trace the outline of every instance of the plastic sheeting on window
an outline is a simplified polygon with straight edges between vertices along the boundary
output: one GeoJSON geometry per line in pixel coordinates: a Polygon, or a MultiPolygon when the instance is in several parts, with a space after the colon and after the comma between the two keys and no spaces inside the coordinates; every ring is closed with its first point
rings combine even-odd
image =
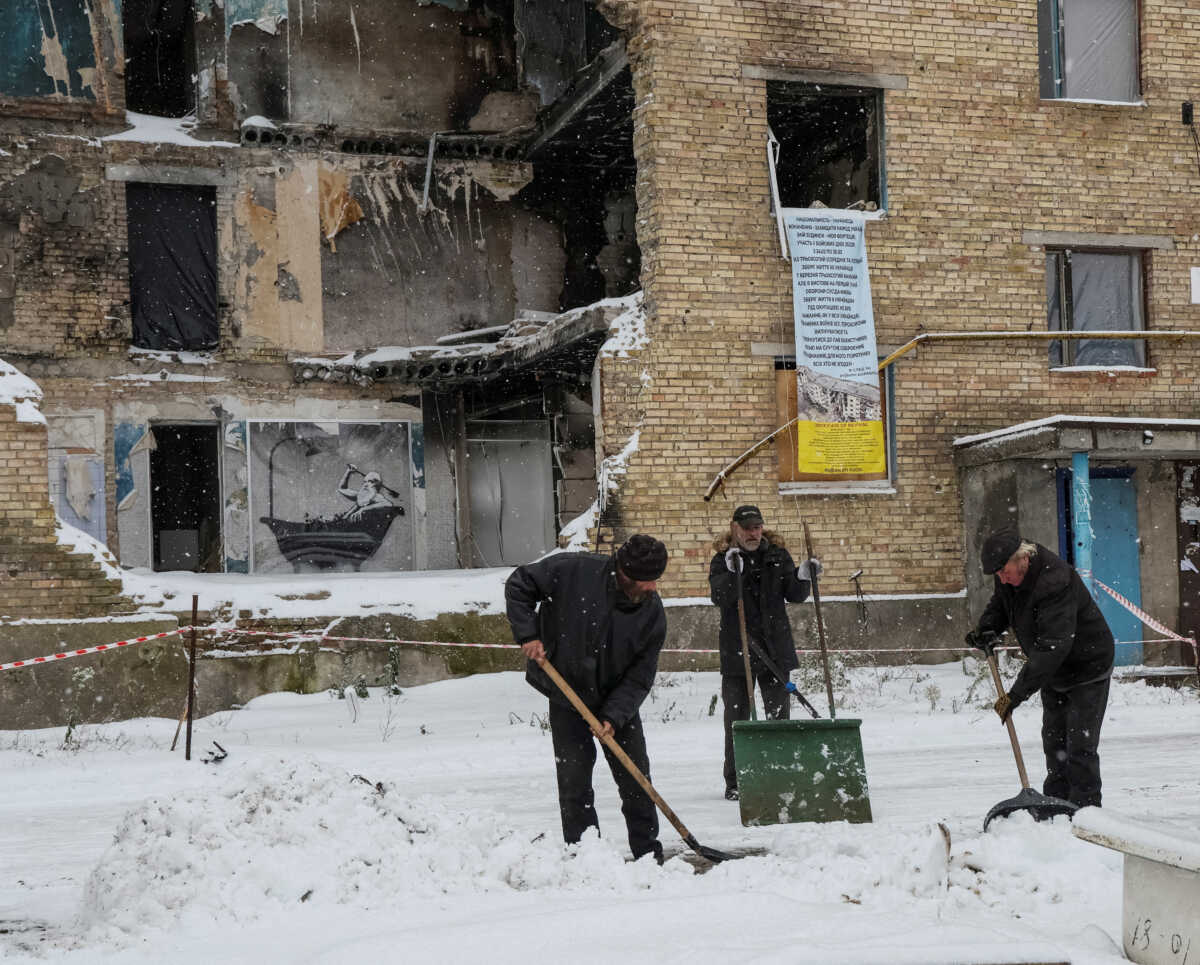
{"type": "MultiPolygon", "coordinates": [[[[1068,251],[1049,251],[1046,256],[1048,326],[1049,330],[1094,331],[1139,331],[1145,328],[1143,306],[1141,254],[1068,251]],[[1064,305],[1063,297],[1064,283],[1070,286],[1070,301],[1064,305]]],[[[1050,360],[1051,366],[1146,366],[1145,342],[1133,339],[1078,340],[1051,342],[1050,360]]]]}
{"type": "Polygon", "coordinates": [[[1137,0],[1057,0],[1060,12],[1063,88],[1060,96],[1067,98],[1133,102],[1139,100],[1137,0]]]}
{"type": "Polygon", "coordinates": [[[216,347],[218,341],[215,188],[136,183],[126,185],[134,346],[167,351],[208,349],[216,347]]]}

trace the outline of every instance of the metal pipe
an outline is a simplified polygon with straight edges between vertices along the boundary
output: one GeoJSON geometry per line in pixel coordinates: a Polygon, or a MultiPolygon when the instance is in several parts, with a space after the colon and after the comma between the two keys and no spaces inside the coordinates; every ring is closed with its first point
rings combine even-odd
{"type": "MultiPolygon", "coordinates": [[[[923,342],[958,340],[962,341],[1013,340],[1042,341],[1064,339],[1181,339],[1186,340],[1200,338],[1200,331],[1135,331],[1085,332],[1070,331],[1054,332],[998,332],[922,333],[880,361],[877,367],[880,372],[923,342]]],[[[798,422],[796,418],[781,426],[756,443],[723,468],[712,481],[704,495],[704,501],[711,501],[712,497],[732,472],[763,447],[798,422]]]]}
{"type": "Polygon", "coordinates": [[[429,210],[429,197],[434,160],[435,150],[438,132],[433,132],[430,137],[427,154],[427,162],[422,201],[418,207],[418,211],[423,214],[429,210]]]}
{"type": "Polygon", "coordinates": [[[877,367],[880,371],[922,343],[929,341],[952,341],[1019,340],[1046,341],[1080,339],[1135,339],[1140,340],[1200,338],[1200,331],[1039,331],[1035,332],[998,332],[922,333],[882,360],[877,367]]]}

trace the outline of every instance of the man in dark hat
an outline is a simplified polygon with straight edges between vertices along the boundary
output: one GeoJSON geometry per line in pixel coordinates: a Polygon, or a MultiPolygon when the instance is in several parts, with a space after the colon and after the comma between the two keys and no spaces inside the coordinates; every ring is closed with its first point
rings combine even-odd
{"type": "Polygon", "coordinates": [[[1042,736],[1047,770],[1043,792],[1081,806],[1102,804],[1098,742],[1108,696],[1114,657],[1114,639],[1101,611],[1074,568],[1040,544],[1022,539],[1011,527],[990,534],[980,551],[983,569],[994,576],[994,592],[975,629],[967,634],[966,643],[990,653],[1000,635],[1010,629],[1028,659],[1009,691],[998,698],[994,707],[1002,721],[1035,692],[1040,692],[1043,708],[1042,736]]]}
{"type": "MultiPolygon", "coordinates": [[[[585,829],[598,826],[592,780],[597,751],[588,725],[536,662],[547,658],[600,721],[603,735],[612,736],[649,780],[649,763],[639,709],[653,685],[666,630],[665,611],[655,588],[669,557],[662,541],[641,534],[630,537],[613,555],[559,553],[517,568],[506,581],[507,614],[515,640],[528,658],[527,681],[549,699],[549,719],[555,756],[563,836],[568,845],[579,841],[585,829]]],[[[621,798],[633,858],[651,853],[661,863],[663,851],[658,838],[658,816],[653,801],[605,745],[604,752],[621,798]]]]}
{"type": "Polygon", "coordinates": [[[747,683],[738,611],[738,589],[740,576],[748,636],[784,675],[799,667],[785,602],[802,603],[809,595],[812,577],[821,573],[821,564],[816,559],[806,560],[797,568],[779,535],[764,529],[764,519],[756,505],[741,505],[734,511],[728,532],[716,536],[709,576],[711,602],[720,608],[719,650],[725,737],[724,770],[725,798],[736,801],[739,796],[733,750],[733,721],[749,720],[752,683],[758,682],[767,718],[789,719],[790,709],[786,680],[778,680],[749,641],[751,681],[747,683]]]}

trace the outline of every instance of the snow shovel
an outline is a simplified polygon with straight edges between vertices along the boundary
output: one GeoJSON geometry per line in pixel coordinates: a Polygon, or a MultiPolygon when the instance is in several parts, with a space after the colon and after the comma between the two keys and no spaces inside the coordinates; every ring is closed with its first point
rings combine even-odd
{"type": "MultiPolygon", "coordinates": [[[[710,862],[717,863],[738,858],[740,856],[723,852],[700,844],[652,785],[649,780],[629,757],[612,736],[599,738],[625,768],[637,781],[680,835],[686,845],[693,851],[710,862]]],[[[535,661],[585,720],[598,736],[603,726],[574,690],[546,658],[535,661]]]]}
{"type": "MultiPolygon", "coordinates": [[[[1016,761],[1022,788],[1018,794],[995,805],[986,816],[983,826],[985,833],[991,821],[998,817],[1006,817],[1018,811],[1025,810],[1030,812],[1036,821],[1043,821],[1058,815],[1073,815],[1079,806],[1067,801],[1035,791],[1030,785],[1012,718],[1010,713],[1005,722],[1016,761]]],[[[993,648],[986,651],[991,672],[998,696],[1005,694],[993,648]]]]}

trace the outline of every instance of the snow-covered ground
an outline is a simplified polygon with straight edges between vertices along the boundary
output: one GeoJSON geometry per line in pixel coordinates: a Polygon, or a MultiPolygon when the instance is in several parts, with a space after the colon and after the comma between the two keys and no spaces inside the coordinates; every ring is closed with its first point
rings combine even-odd
{"type": "MultiPolygon", "coordinates": [[[[722,799],[720,710],[708,713],[719,682],[715,674],[663,674],[644,710],[655,785],[701,843],[720,849],[766,851],[699,872],[665,820],[662,835],[673,857],[663,866],[629,861],[613,780],[597,766],[597,803],[605,835],[568,850],[561,845],[544,701],[514,672],[408,687],[398,696],[270,695],[196,723],[191,763],[168,751],[176,722],[154,718],[76,729],[64,747],[64,731],[0,732],[0,764],[7,780],[0,801],[0,959],[75,963],[610,962],[968,963],[1022,961],[1119,962],[1122,856],[1074,838],[1065,818],[1039,826],[1023,814],[979,831],[988,808],[1020,789],[1005,733],[988,707],[988,684],[970,660],[937,667],[852,670],[841,715],[860,717],[875,822],[741,828],[737,805],[722,799]],[[220,763],[202,763],[217,741],[229,752],[220,763]]],[[[1153,825],[1194,832],[1200,812],[1200,704],[1195,693],[1121,682],[1114,686],[1101,744],[1106,808],[1153,825]]],[[[1037,701],[1015,714],[1032,775],[1041,783],[1037,701]]]]}

